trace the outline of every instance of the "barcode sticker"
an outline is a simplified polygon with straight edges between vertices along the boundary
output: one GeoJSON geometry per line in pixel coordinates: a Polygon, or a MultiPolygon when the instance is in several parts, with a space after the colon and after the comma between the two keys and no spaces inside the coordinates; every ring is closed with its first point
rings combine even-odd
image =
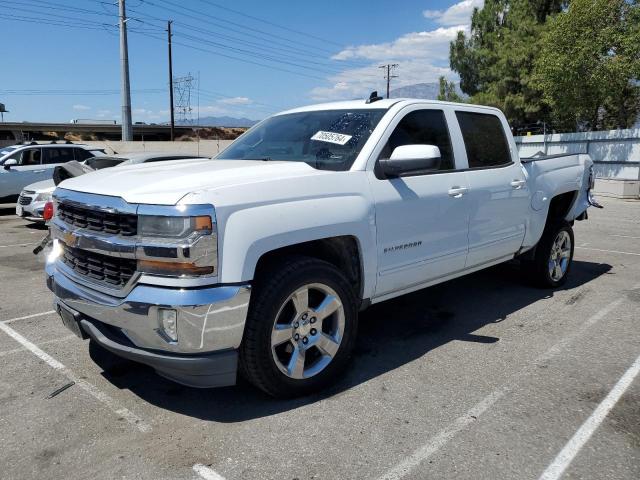
{"type": "Polygon", "coordinates": [[[341,145],[345,145],[352,137],[351,135],[347,135],[339,133],[330,132],[324,131],[319,131],[310,138],[313,140],[321,141],[341,145]]]}

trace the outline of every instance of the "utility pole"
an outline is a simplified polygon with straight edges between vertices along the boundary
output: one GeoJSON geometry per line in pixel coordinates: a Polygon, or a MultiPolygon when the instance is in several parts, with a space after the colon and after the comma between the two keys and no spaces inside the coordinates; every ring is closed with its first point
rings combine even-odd
{"type": "Polygon", "coordinates": [[[120,42],[121,88],[122,118],[122,141],[133,141],[133,130],[131,114],[131,102],[128,57],[128,47],[127,36],[125,0],[119,0],[119,20],[120,42]]]}
{"type": "Polygon", "coordinates": [[[174,112],[174,100],[172,64],[172,39],[171,26],[172,22],[170,19],[167,23],[168,41],[168,53],[169,75],[169,86],[170,108],[170,140],[174,142],[174,129],[175,125],[174,112]]]}
{"type": "Polygon", "coordinates": [[[400,65],[398,64],[385,64],[387,65],[383,65],[379,66],[379,68],[386,69],[386,76],[385,74],[386,82],[386,97],[388,100],[390,93],[390,79],[392,78],[396,78],[399,76],[397,75],[392,75],[392,71],[400,65]]]}

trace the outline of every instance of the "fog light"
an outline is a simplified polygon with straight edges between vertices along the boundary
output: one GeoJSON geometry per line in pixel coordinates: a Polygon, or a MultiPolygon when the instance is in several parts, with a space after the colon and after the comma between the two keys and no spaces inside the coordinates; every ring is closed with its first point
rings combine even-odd
{"type": "Polygon", "coordinates": [[[173,309],[169,309],[159,308],[158,310],[159,320],[162,327],[164,333],[168,338],[174,342],[178,340],[177,325],[177,312],[173,309]]]}

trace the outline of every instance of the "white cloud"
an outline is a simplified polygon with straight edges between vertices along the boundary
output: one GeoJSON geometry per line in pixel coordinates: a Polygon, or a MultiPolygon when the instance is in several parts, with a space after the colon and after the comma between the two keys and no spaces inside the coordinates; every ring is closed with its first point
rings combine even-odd
{"type": "Polygon", "coordinates": [[[456,3],[444,10],[424,10],[423,15],[425,18],[432,19],[441,25],[449,26],[456,25],[466,25],[470,24],[472,14],[475,8],[481,9],[484,4],[484,0],[463,0],[462,2],[456,3]]]}
{"type": "Polygon", "coordinates": [[[384,43],[348,47],[332,57],[335,60],[348,60],[360,58],[379,61],[407,59],[419,57],[428,57],[434,60],[443,60],[448,59],[449,49],[449,43],[454,40],[459,30],[466,30],[466,26],[456,26],[436,29],[431,31],[415,32],[405,34],[393,41],[384,43]]]}
{"type": "Polygon", "coordinates": [[[376,90],[381,94],[387,89],[383,72],[378,68],[381,64],[394,63],[400,64],[394,73],[399,77],[392,80],[392,89],[412,84],[437,82],[439,77],[456,78],[449,67],[449,45],[456,37],[459,31],[469,32],[471,15],[474,7],[481,7],[484,0],[464,0],[444,10],[422,12],[425,17],[434,19],[440,26],[431,30],[406,33],[391,41],[380,43],[349,46],[332,57],[336,61],[358,61],[369,65],[357,68],[348,68],[341,73],[327,77],[329,85],[313,88],[310,93],[312,99],[318,101],[361,98],[367,97],[371,91],[376,90]]]}
{"type": "Polygon", "coordinates": [[[215,115],[228,114],[229,112],[227,109],[218,105],[208,105],[204,106],[200,106],[200,116],[209,115],[215,115]]]}
{"type": "Polygon", "coordinates": [[[102,109],[104,110],[98,110],[97,115],[98,118],[101,118],[113,116],[113,112],[107,109],[102,109]]]}
{"type": "Polygon", "coordinates": [[[91,110],[91,107],[84,105],[80,104],[76,104],[72,106],[73,110],[78,111],[84,111],[91,110]]]}
{"type": "Polygon", "coordinates": [[[218,101],[220,103],[231,105],[247,105],[252,103],[252,100],[247,97],[233,97],[231,98],[225,98],[218,101]]]}
{"type": "MultiPolygon", "coordinates": [[[[347,70],[329,78],[331,85],[326,87],[317,87],[311,90],[310,95],[313,100],[320,101],[328,101],[346,99],[367,98],[372,91],[376,90],[383,96],[387,85],[377,64],[376,64],[369,67],[347,70]]],[[[426,59],[417,58],[404,60],[396,71],[399,76],[392,84],[392,89],[411,84],[437,82],[440,76],[451,77],[451,70],[446,66],[438,66],[431,63],[426,59]]]]}

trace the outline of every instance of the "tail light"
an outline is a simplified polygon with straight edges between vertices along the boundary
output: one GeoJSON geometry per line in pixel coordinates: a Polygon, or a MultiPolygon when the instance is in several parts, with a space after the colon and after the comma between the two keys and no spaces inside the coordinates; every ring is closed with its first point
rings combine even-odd
{"type": "Polygon", "coordinates": [[[50,202],[46,202],[44,208],[43,213],[43,217],[45,221],[48,221],[52,219],[54,215],[54,206],[52,201],[48,201],[50,202]]]}

